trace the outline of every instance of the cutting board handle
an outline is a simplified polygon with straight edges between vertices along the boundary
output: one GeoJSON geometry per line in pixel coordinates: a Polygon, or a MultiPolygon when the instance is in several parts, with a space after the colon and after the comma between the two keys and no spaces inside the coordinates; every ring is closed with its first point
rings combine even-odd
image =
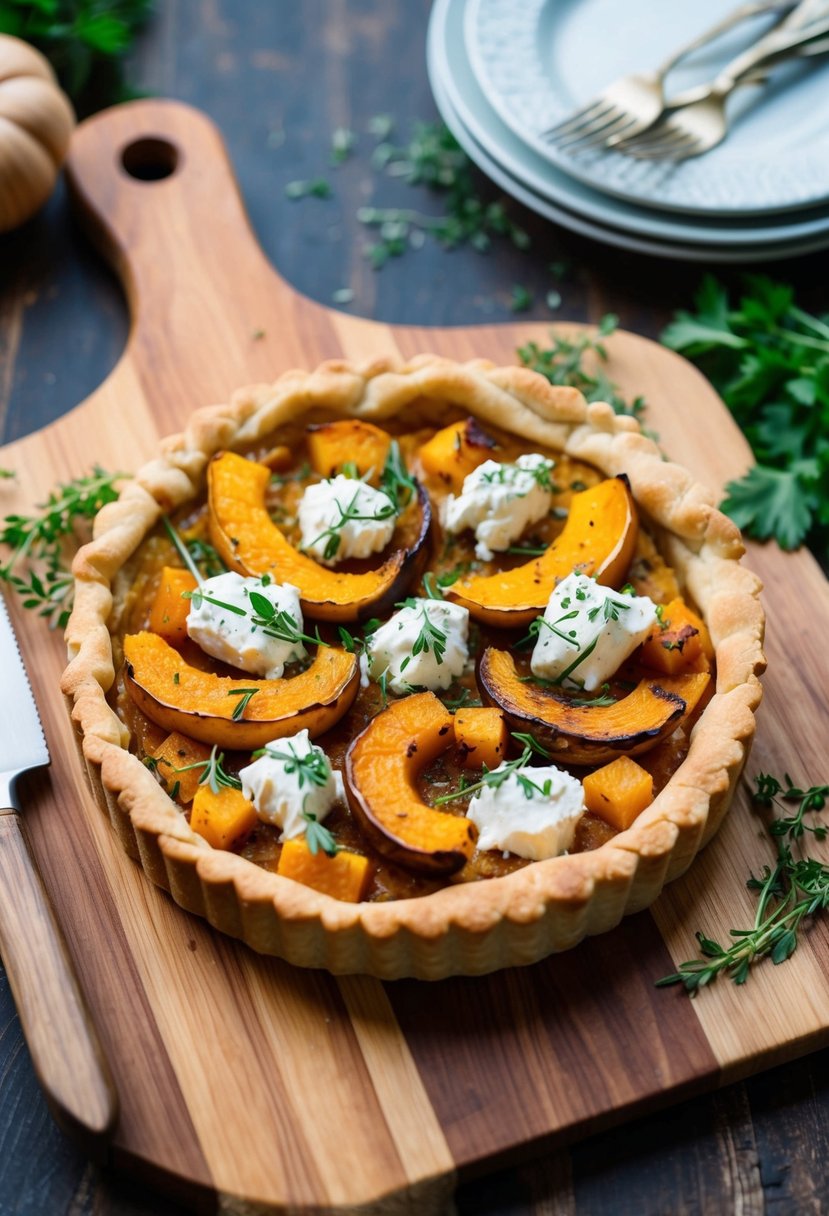
{"type": "Polygon", "coordinates": [[[203,113],[183,103],[166,100],[138,100],[108,109],[83,122],[74,134],[66,169],[72,197],[86,230],[120,275],[127,295],[132,327],[126,355],[153,398],[154,382],[181,385],[179,412],[220,398],[239,384],[269,378],[298,361],[302,353],[296,334],[296,292],[273,270],[254,237],[220,131],[203,113]]]}

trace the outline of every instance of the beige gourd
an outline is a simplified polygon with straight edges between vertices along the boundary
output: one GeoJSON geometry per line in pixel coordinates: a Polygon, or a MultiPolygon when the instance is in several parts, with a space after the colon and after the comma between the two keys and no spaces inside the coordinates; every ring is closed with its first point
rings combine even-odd
{"type": "Polygon", "coordinates": [[[30,218],[50,196],[67,151],[75,120],[71,104],[59,87],[50,65],[40,53],[26,43],[12,36],[0,35],[0,232],[9,231],[30,218]]]}

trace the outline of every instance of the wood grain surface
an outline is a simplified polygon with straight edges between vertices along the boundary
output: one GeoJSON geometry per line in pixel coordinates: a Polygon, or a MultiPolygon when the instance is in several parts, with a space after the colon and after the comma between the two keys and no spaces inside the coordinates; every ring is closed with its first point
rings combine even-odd
{"type": "MultiPolygon", "coordinates": [[[[545,1145],[805,1051],[826,1039],[829,1011],[825,982],[827,935],[815,930],[785,972],[787,1003],[779,1002],[779,972],[765,971],[743,992],[722,985],[692,1004],[679,992],[654,990],[653,981],[693,952],[696,927],[738,923],[751,913],[744,878],[771,856],[744,795],[717,840],[651,912],[632,918],[611,934],[525,971],[431,986],[302,972],[253,954],[176,908],[125,856],[87,792],[56,688],[63,657],[59,643],[46,644],[39,625],[17,616],[54,760],[51,773],[30,782],[34,846],[71,944],[115,1072],[124,1112],[116,1137],[115,1165],[184,1195],[190,1204],[220,1196],[231,1212],[245,1199],[271,1207],[424,1211],[440,1206],[459,1173],[475,1172],[545,1145]]],[[[198,405],[225,399],[235,386],[343,353],[354,358],[431,350],[460,359],[481,355],[512,362],[516,344],[542,335],[530,324],[447,331],[393,328],[333,313],[292,292],[267,264],[252,237],[216,128],[194,110],[165,103],[137,102],[92,120],[77,134],[71,176],[86,221],[124,280],[134,318],[127,348],[112,376],[83,405],[52,426],[3,450],[3,463],[17,468],[21,508],[97,459],[108,467],[133,468],[198,405]],[[122,167],[123,148],[150,138],[175,148],[176,171],[162,180],[135,180],[122,167]]],[[[797,632],[798,662],[791,662],[793,608],[806,595],[819,619],[829,616],[827,586],[810,556],[752,551],[751,562],[766,580],[771,669],[752,771],[800,764],[807,777],[820,754],[819,692],[829,673],[818,630],[797,632]]],[[[612,374],[627,393],[644,392],[664,447],[715,486],[746,466],[746,444],[703,378],[675,356],[634,335],[619,335],[611,344],[612,374]]]]}
{"type": "Polygon", "coordinates": [[[0,810],[0,952],[11,983],[19,1016],[39,1079],[54,1117],[91,1157],[102,1162],[107,1157],[109,1139],[117,1118],[117,1099],[106,1061],[79,988],[63,937],[33,858],[24,822],[16,809],[0,810]]]}

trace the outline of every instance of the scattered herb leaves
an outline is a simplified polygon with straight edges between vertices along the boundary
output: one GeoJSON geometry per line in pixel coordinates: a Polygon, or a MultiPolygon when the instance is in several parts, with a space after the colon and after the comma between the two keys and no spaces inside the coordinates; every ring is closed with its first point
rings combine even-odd
{"type": "Polygon", "coordinates": [[[517,352],[522,364],[546,377],[551,384],[578,388],[590,402],[599,400],[608,402],[617,414],[629,414],[639,418],[646,406],[641,396],[629,402],[620,395],[616,386],[606,374],[602,365],[608,360],[604,340],[612,335],[618,325],[618,317],[607,313],[600,321],[595,334],[572,335],[568,339],[553,331],[550,336],[550,347],[543,348],[533,341],[519,348],[517,352]],[[585,356],[595,356],[595,365],[589,372],[585,366],[585,356]]]}

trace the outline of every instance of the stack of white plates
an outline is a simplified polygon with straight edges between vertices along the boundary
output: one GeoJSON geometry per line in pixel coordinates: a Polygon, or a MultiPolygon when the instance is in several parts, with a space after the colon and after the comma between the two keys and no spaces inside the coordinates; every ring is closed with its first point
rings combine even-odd
{"type": "MultiPolygon", "coordinates": [[[[540,214],[572,230],[623,248],[686,260],[740,262],[785,258],[829,247],[829,58],[784,68],[761,90],[752,86],[737,91],[729,138],[706,155],[675,164],[639,161],[609,151],[568,154],[543,139],[543,132],[592,99],[606,84],[633,71],[653,69],[675,47],[689,40],[733,8],[736,0],[554,0],[435,0],[428,35],[428,67],[433,93],[444,120],[468,155],[504,190],[540,214]]],[[[744,26],[670,75],[671,90],[710,78],[760,27],[744,26]]]]}

